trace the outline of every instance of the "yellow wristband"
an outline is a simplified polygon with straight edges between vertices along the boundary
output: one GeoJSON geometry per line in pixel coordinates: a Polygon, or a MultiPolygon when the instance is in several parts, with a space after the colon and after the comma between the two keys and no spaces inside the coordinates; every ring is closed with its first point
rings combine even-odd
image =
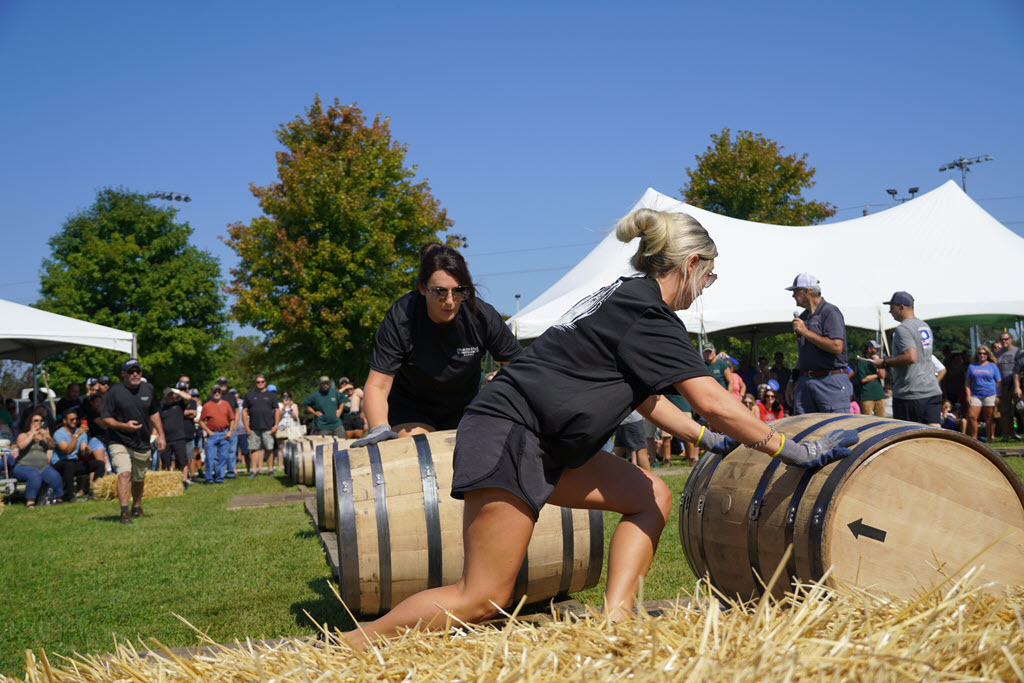
{"type": "Polygon", "coordinates": [[[695,445],[699,445],[700,442],[706,427],[702,424],[701,429],[701,430],[698,436],[698,438],[695,445]]]}
{"type": "Polygon", "coordinates": [[[780,444],[779,449],[770,457],[775,458],[779,456],[783,448],[785,441],[785,435],[780,433],[780,444]]]}

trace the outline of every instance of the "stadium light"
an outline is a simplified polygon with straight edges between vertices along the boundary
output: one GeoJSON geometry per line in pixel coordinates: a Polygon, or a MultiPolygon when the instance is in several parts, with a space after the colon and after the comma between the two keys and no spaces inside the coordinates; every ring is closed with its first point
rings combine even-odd
{"type": "Polygon", "coordinates": [[[962,189],[966,194],[966,173],[970,170],[969,166],[976,164],[994,160],[990,155],[981,155],[976,157],[968,158],[960,157],[951,162],[945,164],[939,168],[939,172],[950,171],[956,169],[961,170],[962,180],[962,189]]]}

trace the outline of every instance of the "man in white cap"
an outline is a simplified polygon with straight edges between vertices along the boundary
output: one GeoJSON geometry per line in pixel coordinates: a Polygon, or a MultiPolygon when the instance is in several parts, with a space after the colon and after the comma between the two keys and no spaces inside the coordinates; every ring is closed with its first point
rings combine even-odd
{"type": "Polygon", "coordinates": [[[786,288],[792,295],[797,305],[805,310],[793,319],[793,329],[797,336],[799,354],[798,363],[800,374],[795,391],[793,413],[798,415],[812,412],[835,413],[849,413],[852,394],[852,385],[846,373],[847,359],[846,329],[844,316],[837,307],[822,298],[819,279],[809,273],[801,273],[794,280],[792,286],[786,288]]]}
{"type": "Polygon", "coordinates": [[[942,392],[932,360],[934,339],[931,329],[924,321],[916,318],[914,311],[914,298],[906,291],[897,291],[884,304],[889,306],[890,314],[900,324],[893,332],[892,345],[893,357],[875,357],[870,360],[878,368],[891,368],[893,377],[893,418],[926,424],[937,428],[941,426],[940,415],[942,392]]]}

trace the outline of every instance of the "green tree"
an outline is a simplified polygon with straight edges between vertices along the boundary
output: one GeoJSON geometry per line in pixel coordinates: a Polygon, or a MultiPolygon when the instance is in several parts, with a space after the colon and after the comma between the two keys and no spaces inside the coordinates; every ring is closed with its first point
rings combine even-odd
{"type": "Polygon", "coordinates": [[[729,128],[723,128],[721,135],[711,134],[712,143],[704,154],[696,157],[697,169],[686,168],[690,182],[679,191],[689,204],[733,218],[780,225],[811,225],[833,216],[837,210],[831,204],[805,200],[801,195],[802,191],[813,186],[816,170],[806,163],[807,154],[783,156],[780,145],[758,133],[740,131],[732,141],[729,128]]]}
{"type": "MultiPolygon", "coordinates": [[[[175,222],[176,208],[152,206],[143,195],[120,189],[101,189],[93,206],[67,220],[60,231],[50,239],[51,257],[42,262],[41,299],[36,305],[40,309],[132,332],[137,334],[139,356],[147,379],[159,386],[175,381],[181,372],[204,377],[214,373],[216,360],[214,349],[227,336],[218,260],[188,243],[193,230],[188,224],[175,222]]],[[[124,355],[111,351],[85,347],[65,352],[46,362],[52,388],[60,395],[69,382],[84,382],[87,377],[106,374],[117,380],[124,355]]]]}
{"type": "MultiPolygon", "coordinates": [[[[239,266],[231,270],[233,281],[227,289],[235,298],[233,313],[235,319],[264,333],[263,343],[282,372],[276,384],[300,385],[321,374],[365,378],[376,330],[390,304],[413,286],[419,247],[426,242],[436,240],[452,224],[424,181],[414,182],[416,166],[405,167],[406,145],[393,141],[386,117],[367,122],[359,108],[335,103],[324,108],[318,95],[305,114],[279,127],[275,136],[285,149],[277,153],[278,181],[265,187],[250,186],[264,214],[246,223],[231,224],[225,241],[239,256],[239,266]]],[[[457,246],[462,237],[447,238],[457,246]]]]}

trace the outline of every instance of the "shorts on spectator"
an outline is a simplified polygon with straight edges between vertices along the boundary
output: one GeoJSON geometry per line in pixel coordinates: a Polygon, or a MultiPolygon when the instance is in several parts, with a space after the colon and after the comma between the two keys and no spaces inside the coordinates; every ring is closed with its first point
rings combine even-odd
{"type": "Polygon", "coordinates": [[[360,413],[347,412],[343,415],[342,420],[344,426],[346,430],[360,430],[364,429],[364,422],[360,413]]]}
{"type": "Polygon", "coordinates": [[[655,425],[645,418],[643,421],[643,425],[645,438],[650,439],[655,439],[660,438],[660,431],[655,425]]]}
{"type": "Polygon", "coordinates": [[[131,482],[143,482],[145,478],[145,473],[150,469],[152,458],[151,450],[132,450],[121,444],[110,444],[108,451],[109,457],[113,468],[118,474],[131,472],[131,482]]]}
{"type": "Polygon", "coordinates": [[[638,421],[633,423],[621,424],[616,428],[614,435],[614,447],[622,447],[631,452],[647,448],[647,445],[642,422],[638,421]]]}
{"type": "Polygon", "coordinates": [[[941,393],[934,396],[917,399],[907,399],[893,398],[893,418],[923,424],[941,424],[940,412],[942,399],[941,393]]]}
{"type": "Polygon", "coordinates": [[[247,443],[249,451],[260,450],[274,450],[274,436],[269,429],[265,430],[257,430],[253,429],[247,436],[247,443]]]}
{"type": "Polygon", "coordinates": [[[972,395],[970,401],[970,405],[976,407],[995,407],[997,400],[997,396],[993,395],[984,397],[979,397],[972,395]]]}

